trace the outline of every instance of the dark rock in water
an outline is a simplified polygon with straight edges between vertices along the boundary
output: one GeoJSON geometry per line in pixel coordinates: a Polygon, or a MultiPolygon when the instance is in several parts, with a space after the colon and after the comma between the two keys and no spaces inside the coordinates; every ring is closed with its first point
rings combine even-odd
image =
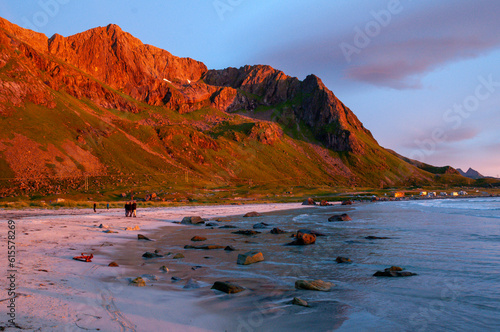
{"type": "Polygon", "coordinates": [[[191,241],[197,242],[202,241],[208,240],[206,239],[208,238],[199,236],[195,236],[191,238],[191,241]]]}
{"type": "Polygon", "coordinates": [[[253,211],[254,212],[249,212],[244,215],[243,217],[259,217],[263,215],[257,212],[253,211]]]}
{"type": "Polygon", "coordinates": [[[324,200],[323,199],[320,203],[320,206],[330,206],[331,204],[324,200]]]}
{"type": "Polygon", "coordinates": [[[193,266],[191,269],[194,271],[198,269],[203,268],[203,266],[202,266],[196,265],[198,266],[193,266]]]}
{"type": "Polygon", "coordinates": [[[296,297],[294,297],[292,301],[292,304],[295,305],[307,307],[309,307],[309,305],[306,301],[296,297]]]}
{"type": "Polygon", "coordinates": [[[295,283],[295,288],[298,289],[306,290],[323,291],[328,291],[335,285],[329,282],[325,282],[321,280],[315,280],[311,281],[303,280],[297,280],[295,283]]]}
{"type": "Polygon", "coordinates": [[[207,250],[222,249],[226,247],[218,245],[212,245],[208,244],[206,245],[198,245],[200,246],[186,245],[185,244],[184,249],[192,249],[207,250]]]}
{"type": "Polygon", "coordinates": [[[244,254],[240,254],[238,255],[237,264],[242,265],[247,265],[259,262],[264,260],[264,257],[262,253],[257,251],[251,251],[244,254]]]}
{"type": "Polygon", "coordinates": [[[262,233],[257,231],[251,230],[238,230],[240,231],[232,232],[232,234],[247,235],[247,236],[254,235],[262,233]]]}
{"type": "Polygon", "coordinates": [[[332,222],[333,221],[351,221],[352,219],[349,215],[344,213],[345,214],[338,215],[334,215],[328,218],[328,221],[332,222]]]}
{"type": "Polygon", "coordinates": [[[238,228],[238,227],[231,225],[225,225],[218,228],[221,229],[233,229],[238,228]]]}
{"type": "Polygon", "coordinates": [[[183,254],[179,253],[176,254],[171,258],[176,259],[180,259],[185,258],[183,254]]]}
{"type": "Polygon", "coordinates": [[[164,256],[156,252],[150,253],[152,252],[145,252],[142,256],[142,257],[147,258],[157,258],[162,257],[164,256]]]}
{"type": "Polygon", "coordinates": [[[344,201],[340,204],[343,205],[352,205],[353,203],[353,201],[349,200],[345,200],[347,201],[344,201]]]}
{"type": "Polygon", "coordinates": [[[245,290],[245,288],[231,282],[226,282],[216,281],[212,287],[211,288],[211,289],[215,289],[221,291],[225,293],[230,294],[238,293],[245,290]]]}
{"type": "Polygon", "coordinates": [[[368,236],[364,238],[368,240],[384,239],[391,239],[388,237],[382,237],[372,236],[368,236]]]}
{"type": "Polygon", "coordinates": [[[274,228],[269,232],[272,234],[282,234],[286,232],[278,228],[274,228]]]}
{"type": "Polygon", "coordinates": [[[186,284],[182,287],[185,289],[195,289],[200,288],[200,287],[199,283],[195,280],[191,278],[189,278],[186,282],[186,284]]]}
{"type": "Polygon", "coordinates": [[[224,249],[224,250],[229,251],[235,251],[235,248],[231,246],[226,246],[224,249]]]}
{"type": "Polygon", "coordinates": [[[204,225],[207,227],[217,227],[218,225],[218,223],[213,222],[209,222],[204,225]]]}
{"type": "Polygon", "coordinates": [[[115,262],[114,261],[110,263],[107,265],[110,267],[118,267],[119,265],[115,262]]]}
{"type": "Polygon", "coordinates": [[[181,222],[181,224],[195,224],[193,225],[203,224],[205,221],[205,219],[204,219],[199,216],[191,216],[189,217],[184,217],[181,222]]]}
{"type": "MultiPolygon", "coordinates": [[[[321,232],[309,229],[300,229],[299,231],[304,233],[308,233],[316,235],[317,237],[322,236],[326,236],[326,234],[322,233],[321,232]]],[[[291,238],[292,237],[296,237],[296,234],[292,234],[291,238]]]]}
{"type": "Polygon", "coordinates": [[[417,275],[418,274],[406,271],[404,271],[401,267],[393,266],[389,268],[387,268],[383,271],[378,271],[372,276],[381,277],[405,277],[417,275]]]}
{"type": "Polygon", "coordinates": [[[301,204],[304,205],[316,205],[316,203],[312,198],[308,198],[301,204]]]}
{"type": "Polygon", "coordinates": [[[339,256],[336,258],[336,262],[339,263],[349,263],[353,262],[348,258],[339,256]]]}
{"type": "Polygon", "coordinates": [[[254,224],[253,227],[255,229],[261,229],[266,228],[268,228],[266,227],[270,225],[266,223],[257,223],[259,224],[254,224]]]}
{"type": "Polygon", "coordinates": [[[152,240],[145,236],[141,234],[138,234],[138,240],[152,241],[152,240]]]}
{"type": "Polygon", "coordinates": [[[311,233],[309,230],[304,230],[304,229],[298,231],[295,237],[295,241],[294,241],[288,244],[291,245],[307,245],[314,244],[316,240],[316,235],[311,233]]]}
{"type": "Polygon", "coordinates": [[[181,280],[182,280],[182,278],[174,276],[174,277],[171,278],[172,282],[177,282],[181,280]]]}

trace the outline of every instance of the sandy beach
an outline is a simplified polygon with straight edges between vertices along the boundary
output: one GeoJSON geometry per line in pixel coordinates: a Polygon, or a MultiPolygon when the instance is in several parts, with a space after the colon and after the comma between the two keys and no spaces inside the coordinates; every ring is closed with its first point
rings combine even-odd
{"type": "MultiPolygon", "coordinates": [[[[303,208],[299,203],[287,204],[268,204],[138,209],[138,218],[125,218],[121,209],[91,211],[74,209],[1,211],[2,242],[0,248],[2,262],[7,262],[7,220],[15,220],[15,235],[16,304],[15,321],[19,328],[7,327],[6,332],[20,329],[38,331],[160,331],[222,331],[224,311],[202,308],[199,304],[199,291],[191,291],[184,286],[191,270],[191,264],[184,269],[170,268],[169,272],[160,272],[158,263],[153,264],[141,257],[142,253],[155,246],[155,241],[137,241],[137,234],[147,235],[160,228],[167,234],[172,230],[186,229],[186,237],[206,231],[204,226],[186,226],[173,223],[178,222],[185,216],[201,216],[208,219],[244,214],[251,211],[264,212],[303,208]],[[155,282],[170,280],[173,274],[180,275],[183,280],[174,288],[156,287],[155,282]],[[141,275],[147,283],[146,287],[130,287],[130,281],[141,275]],[[71,259],[83,253],[94,255],[92,262],[82,262],[71,259]],[[119,267],[108,267],[110,261],[117,261],[119,267]],[[141,230],[125,230],[136,227],[141,230]],[[109,230],[118,233],[105,233],[109,230]]],[[[219,292],[210,290],[210,285],[202,282],[198,285],[207,298],[220,296],[219,292]]],[[[1,300],[5,303],[8,298],[7,289],[2,289],[1,300]]],[[[5,306],[2,306],[2,326],[6,326],[5,306]]],[[[180,239],[182,243],[189,244],[184,239],[180,239]]]]}

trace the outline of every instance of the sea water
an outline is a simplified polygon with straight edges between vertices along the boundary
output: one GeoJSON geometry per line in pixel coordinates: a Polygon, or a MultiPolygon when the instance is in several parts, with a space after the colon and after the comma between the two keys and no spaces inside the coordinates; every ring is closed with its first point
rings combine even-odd
{"type": "MultiPolygon", "coordinates": [[[[500,198],[477,198],[366,203],[355,204],[350,208],[335,206],[271,212],[256,218],[231,217],[231,223],[242,229],[251,229],[254,224],[261,222],[270,223],[269,227],[256,236],[249,237],[234,235],[231,229],[213,229],[195,228],[214,243],[234,246],[239,252],[185,250],[186,259],[176,264],[205,266],[196,277],[204,285],[211,285],[214,280],[228,280],[243,284],[250,291],[224,297],[201,295],[200,304],[227,315],[227,330],[252,331],[332,331],[500,331],[500,198]],[[313,229],[326,235],[317,238],[316,244],[305,246],[288,246],[284,244],[291,241],[290,234],[278,235],[268,234],[273,226],[291,232],[304,228],[313,229]],[[293,288],[296,279],[320,279],[336,284],[331,292],[300,291],[293,288]],[[263,251],[265,261],[247,266],[235,265],[235,255],[249,250],[263,251]],[[374,273],[391,266],[399,266],[418,275],[404,278],[373,277],[374,273]],[[354,220],[343,222],[328,222],[328,216],[347,212],[354,220]],[[311,303],[309,308],[291,305],[291,299],[296,296],[311,303]],[[339,264],[334,260],[337,256],[350,257],[352,264],[339,264]],[[367,236],[388,238],[368,240],[367,236]]],[[[164,250],[181,250],[191,235],[179,236],[187,232],[184,228],[162,237],[158,244],[164,250]]]]}

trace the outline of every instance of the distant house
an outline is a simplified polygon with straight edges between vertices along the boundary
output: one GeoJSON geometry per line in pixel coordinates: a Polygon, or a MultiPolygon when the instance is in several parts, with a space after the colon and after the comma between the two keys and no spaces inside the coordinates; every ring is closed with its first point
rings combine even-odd
{"type": "Polygon", "coordinates": [[[426,196],[428,193],[429,192],[423,191],[420,193],[420,196],[426,196]]]}
{"type": "Polygon", "coordinates": [[[440,192],[440,196],[446,196],[449,195],[445,192],[440,192]]]}
{"type": "Polygon", "coordinates": [[[453,196],[457,196],[460,194],[457,192],[452,192],[451,196],[452,195],[453,196]]]}
{"type": "Polygon", "coordinates": [[[396,192],[395,194],[394,192],[394,197],[397,198],[401,198],[405,197],[405,193],[403,192],[396,192]]]}
{"type": "Polygon", "coordinates": [[[458,191],[458,195],[465,196],[463,195],[468,195],[468,193],[464,191],[460,191],[459,193],[458,191]]]}
{"type": "Polygon", "coordinates": [[[427,196],[430,197],[436,197],[437,196],[436,192],[429,192],[427,196]]]}

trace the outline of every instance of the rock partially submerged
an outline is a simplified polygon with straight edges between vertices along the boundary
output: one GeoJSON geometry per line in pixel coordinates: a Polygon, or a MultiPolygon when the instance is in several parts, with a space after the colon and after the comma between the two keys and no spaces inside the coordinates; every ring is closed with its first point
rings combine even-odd
{"type": "Polygon", "coordinates": [[[262,233],[257,231],[251,230],[240,230],[238,231],[232,232],[232,234],[245,235],[249,236],[254,235],[262,233]]]}
{"type": "Polygon", "coordinates": [[[274,228],[269,232],[272,234],[281,234],[286,233],[286,232],[278,228],[274,228]]]}
{"type": "Polygon", "coordinates": [[[191,241],[196,242],[203,241],[208,240],[206,239],[208,238],[199,236],[195,236],[191,238],[191,241]]]}
{"type": "Polygon", "coordinates": [[[310,231],[305,229],[298,230],[295,236],[295,240],[292,242],[288,244],[290,245],[307,245],[314,244],[316,240],[316,235],[314,234],[310,231]]]}
{"type": "Polygon", "coordinates": [[[307,307],[309,307],[309,304],[304,300],[297,297],[294,297],[292,301],[292,304],[295,305],[307,307]]]}
{"type": "Polygon", "coordinates": [[[372,236],[368,236],[364,238],[368,240],[384,239],[390,239],[390,237],[384,237],[372,236]]]}
{"type": "Polygon", "coordinates": [[[184,249],[190,249],[207,250],[222,249],[226,247],[219,245],[215,245],[207,244],[205,245],[199,245],[195,246],[191,245],[186,245],[185,244],[184,249]]]}
{"type": "Polygon", "coordinates": [[[195,280],[191,278],[189,278],[186,282],[184,286],[183,285],[183,289],[195,289],[200,288],[200,284],[195,280]]]}
{"type": "Polygon", "coordinates": [[[171,258],[176,259],[181,259],[185,258],[183,254],[182,253],[178,253],[176,254],[171,258]]]}
{"type": "Polygon", "coordinates": [[[249,212],[244,215],[243,217],[259,217],[263,215],[257,212],[253,211],[254,212],[249,212]]]}
{"type": "Polygon", "coordinates": [[[110,267],[118,267],[119,265],[115,262],[114,261],[110,263],[107,265],[110,267]]]}
{"type": "Polygon", "coordinates": [[[199,216],[190,216],[188,217],[184,217],[181,222],[181,224],[191,224],[196,225],[203,224],[205,221],[205,219],[204,219],[199,216]]]}
{"type": "Polygon", "coordinates": [[[145,252],[142,256],[142,257],[147,258],[157,258],[164,257],[164,256],[155,251],[156,252],[145,252]]]}
{"type": "Polygon", "coordinates": [[[295,288],[298,289],[306,290],[323,291],[328,291],[335,285],[329,282],[327,282],[320,280],[314,280],[310,281],[306,280],[297,280],[295,283],[295,288]]]}
{"type": "Polygon", "coordinates": [[[138,236],[138,240],[152,241],[152,240],[145,236],[141,234],[136,235],[138,236]]]}
{"type": "Polygon", "coordinates": [[[262,222],[260,223],[254,224],[253,227],[255,229],[263,229],[268,227],[269,225],[269,224],[262,222]]]}
{"type": "Polygon", "coordinates": [[[331,204],[324,200],[323,199],[320,203],[320,206],[330,206],[331,204]]]}
{"type": "Polygon", "coordinates": [[[336,258],[336,262],[339,263],[349,263],[353,262],[348,258],[339,256],[336,258]]]}
{"type": "Polygon", "coordinates": [[[381,277],[403,277],[414,276],[418,274],[414,273],[407,271],[403,271],[402,267],[393,266],[389,268],[387,268],[383,271],[378,271],[372,276],[381,277]]]}
{"type": "Polygon", "coordinates": [[[245,290],[246,289],[234,283],[225,281],[227,282],[216,281],[212,287],[211,288],[211,289],[215,289],[221,291],[225,293],[230,294],[238,293],[245,290]]]}
{"type": "Polygon", "coordinates": [[[328,218],[328,221],[332,222],[337,221],[352,221],[352,219],[348,214],[344,213],[345,214],[338,215],[334,215],[328,218]]]}
{"type": "Polygon", "coordinates": [[[353,203],[354,202],[350,200],[346,200],[342,202],[341,205],[352,205],[353,203]]]}
{"type": "Polygon", "coordinates": [[[237,264],[242,265],[247,265],[259,262],[264,260],[264,257],[262,253],[257,251],[251,251],[244,254],[239,254],[237,260],[237,264]]]}
{"type": "Polygon", "coordinates": [[[230,246],[227,246],[223,249],[226,251],[235,251],[236,249],[234,247],[230,246]]]}
{"type": "Polygon", "coordinates": [[[225,226],[220,226],[219,229],[233,229],[238,228],[238,227],[231,225],[223,225],[225,226]]]}

